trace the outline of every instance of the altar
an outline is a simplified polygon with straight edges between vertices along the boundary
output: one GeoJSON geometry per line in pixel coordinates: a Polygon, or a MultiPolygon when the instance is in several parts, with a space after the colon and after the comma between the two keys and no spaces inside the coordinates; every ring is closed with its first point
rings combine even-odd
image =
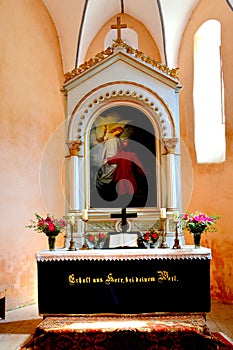
{"type": "Polygon", "coordinates": [[[196,249],[185,245],[182,229],[182,197],[179,101],[178,94],[182,88],[176,69],[171,69],[127,44],[121,37],[121,19],[117,16],[117,27],[111,26],[118,29],[117,40],[109,47],[96,54],[96,56],[65,75],[63,90],[67,104],[66,138],[67,152],[65,163],[66,175],[67,226],[64,248],[53,251],[42,251],[37,253],[39,313],[43,315],[109,314],[167,313],[197,313],[210,311],[210,268],[211,250],[206,248],[196,249]],[[158,236],[158,249],[144,249],[138,244],[141,237],[152,232],[158,236]],[[134,236],[134,246],[125,239],[134,236]],[[116,243],[111,240],[116,237],[123,238],[116,243]],[[175,249],[168,248],[173,246],[175,237],[177,245],[175,249]],[[134,248],[120,249],[129,246],[134,248]]]}
{"type": "Polygon", "coordinates": [[[36,254],[38,273],[38,300],[39,314],[46,316],[57,315],[96,314],[128,314],[151,313],[204,313],[210,311],[210,270],[211,250],[207,248],[193,249],[193,246],[185,246],[180,250],[166,249],[118,249],[84,250],[70,251],[66,249],[60,249],[53,251],[44,250],[36,254]]]}

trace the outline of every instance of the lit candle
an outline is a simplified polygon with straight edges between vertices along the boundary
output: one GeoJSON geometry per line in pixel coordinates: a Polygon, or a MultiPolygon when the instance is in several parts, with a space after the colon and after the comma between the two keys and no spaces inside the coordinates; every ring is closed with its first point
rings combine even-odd
{"type": "Polygon", "coordinates": [[[88,221],[88,209],[83,209],[82,212],[82,220],[84,221],[88,221]]]}
{"type": "Polygon", "coordinates": [[[160,208],[160,215],[161,219],[165,219],[166,217],[166,208],[160,208]]]}
{"type": "Polygon", "coordinates": [[[175,211],[173,216],[174,222],[178,222],[179,220],[179,212],[177,211],[175,211]]]}

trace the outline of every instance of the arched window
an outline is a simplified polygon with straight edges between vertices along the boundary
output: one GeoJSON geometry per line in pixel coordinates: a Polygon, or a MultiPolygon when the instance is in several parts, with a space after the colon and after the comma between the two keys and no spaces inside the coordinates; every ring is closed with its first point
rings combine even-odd
{"type": "Polygon", "coordinates": [[[194,107],[195,135],[195,143],[197,163],[217,163],[225,161],[226,146],[225,143],[225,127],[224,104],[224,87],[221,60],[221,26],[219,21],[215,20],[209,20],[200,26],[195,35],[194,40],[194,85],[193,89],[194,107]]]}

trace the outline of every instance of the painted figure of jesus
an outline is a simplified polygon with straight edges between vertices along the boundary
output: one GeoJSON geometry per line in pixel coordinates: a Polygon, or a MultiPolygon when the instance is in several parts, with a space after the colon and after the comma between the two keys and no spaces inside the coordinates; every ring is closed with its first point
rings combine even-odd
{"type": "MultiPolygon", "coordinates": [[[[104,153],[103,168],[109,169],[108,176],[108,181],[109,187],[105,187],[106,193],[102,192],[102,196],[107,196],[109,199],[109,190],[113,196],[113,199],[119,197],[122,204],[129,206],[144,206],[147,198],[147,188],[145,170],[144,172],[143,166],[136,153],[129,149],[130,139],[119,140],[116,148],[114,148],[114,154],[109,156],[108,157],[109,153],[105,151],[104,153]]],[[[104,184],[107,184],[105,176],[104,180],[104,184]]]]}
{"type": "Polygon", "coordinates": [[[96,119],[91,131],[90,136],[90,203],[92,208],[114,208],[137,207],[156,207],[156,163],[155,138],[153,126],[145,114],[137,109],[130,106],[118,105],[102,111],[96,119]]]}

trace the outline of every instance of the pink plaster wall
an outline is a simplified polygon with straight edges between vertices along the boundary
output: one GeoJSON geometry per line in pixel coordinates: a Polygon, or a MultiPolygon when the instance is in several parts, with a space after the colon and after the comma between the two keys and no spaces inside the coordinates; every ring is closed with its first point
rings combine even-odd
{"type": "MultiPolygon", "coordinates": [[[[192,181],[183,181],[183,195],[184,211],[202,210],[209,214],[216,213],[222,216],[218,226],[218,232],[212,233],[204,234],[202,238],[202,245],[212,249],[211,274],[211,289],[212,297],[221,301],[229,303],[233,303],[233,243],[232,224],[233,192],[232,185],[233,163],[233,106],[232,102],[233,88],[232,80],[233,72],[232,58],[233,56],[232,38],[233,28],[233,16],[232,12],[225,1],[213,0],[201,0],[192,15],[187,25],[180,48],[179,56],[180,78],[182,84],[184,88],[180,95],[181,135],[183,141],[182,174],[183,179],[189,180],[193,177],[192,181]],[[194,143],[194,121],[192,93],[193,79],[193,41],[194,35],[199,26],[208,19],[216,19],[221,22],[222,30],[222,55],[225,89],[226,138],[227,155],[224,163],[208,165],[196,163],[194,143]]],[[[186,235],[186,243],[192,243],[191,235],[186,235]]]]}
{"type": "MultiPolygon", "coordinates": [[[[1,206],[0,215],[0,285],[5,284],[12,286],[8,293],[7,308],[10,309],[36,301],[37,297],[35,252],[48,246],[46,237],[25,228],[35,211],[44,214],[48,212],[61,217],[64,213],[65,198],[63,190],[63,176],[62,172],[65,148],[64,128],[65,110],[64,97],[60,91],[63,83],[62,63],[57,35],[53,24],[41,0],[6,0],[0,2],[0,98],[1,126],[0,130],[1,142],[0,162],[1,166],[0,179],[1,206]]],[[[200,209],[209,213],[216,212],[222,216],[217,233],[209,234],[202,237],[202,245],[212,248],[213,258],[211,264],[211,288],[213,297],[225,302],[232,302],[232,291],[233,247],[231,227],[231,219],[233,192],[232,188],[233,154],[232,150],[233,118],[233,108],[231,97],[233,93],[232,78],[233,73],[232,58],[232,38],[233,26],[232,13],[224,1],[214,0],[201,0],[188,23],[181,45],[179,57],[180,79],[184,87],[180,95],[182,150],[182,165],[184,210],[200,209]],[[222,26],[222,48],[225,88],[225,97],[227,149],[227,159],[225,163],[216,165],[196,165],[195,158],[193,136],[192,72],[192,41],[195,32],[202,22],[210,18],[220,19],[222,26]]],[[[156,45],[152,45],[147,32],[143,30],[140,35],[140,49],[147,55],[159,60],[160,56],[156,45]],[[147,37],[143,45],[142,32],[147,37]]],[[[101,31],[99,44],[88,51],[87,59],[103,49],[99,45],[104,35],[105,26],[101,31]]],[[[186,242],[191,243],[191,236],[186,236],[186,242]]],[[[63,240],[60,236],[58,244],[62,246],[63,240]]],[[[135,25],[132,19],[131,28],[135,25]]]]}
{"type": "Polygon", "coordinates": [[[1,113],[0,144],[0,162],[1,166],[0,179],[1,206],[0,213],[0,286],[7,284],[12,287],[8,290],[7,301],[7,309],[11,309],[37,300],[35,251],[47,248],[47,241],[45,236],[25,228],[36,211],[43,215],[48,211],[56,215],[64,215],[64,202],[61,179],[61,164],[64,157],[64,141],[63,122],[65,117],[64,96],[60,91],[63,81],[62,64],[59,45],[56,31],[50,17],[41,0],[6,0],[0,2],[0,109],[1,113]],[[47,176],[48,182],[46,186],[44,180],[47,176]]]}

